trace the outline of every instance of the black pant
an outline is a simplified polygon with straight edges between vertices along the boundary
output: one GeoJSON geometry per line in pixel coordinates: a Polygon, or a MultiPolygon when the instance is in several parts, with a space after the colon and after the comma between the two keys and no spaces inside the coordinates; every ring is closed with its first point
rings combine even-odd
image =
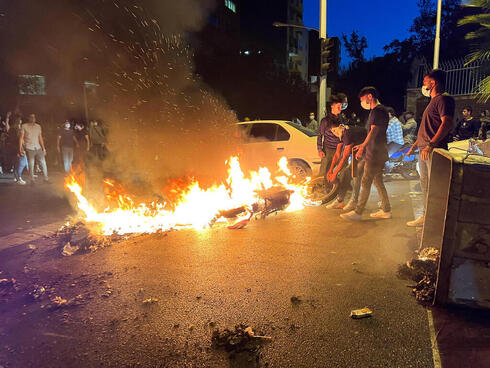
{"type": "Polygon", "coordinates": [[[362,188],[361,187],[360,197],[355,212],[360,215],[364,211],[365,207],[370,195],[371,185],[374,183],[381,199],[383,211],[387,212],[391,212],[391,207],[389,201],[388,195],[383,181],[383,172],[384,162],[369,162],[362,160],[360,162],[364,169],[361,182],[362,188]]]}

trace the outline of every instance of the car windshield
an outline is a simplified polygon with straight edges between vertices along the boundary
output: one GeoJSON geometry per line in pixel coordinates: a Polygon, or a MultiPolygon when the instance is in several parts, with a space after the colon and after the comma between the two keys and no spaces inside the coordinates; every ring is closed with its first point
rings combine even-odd
{"type": "Polygon", "coordinates": [[[311,137],[317,136],[318,135],[314,132],[304,127],[294,123],[290,122],[286,122],[289,126],[293,127],[308,136],[311,137]]]}

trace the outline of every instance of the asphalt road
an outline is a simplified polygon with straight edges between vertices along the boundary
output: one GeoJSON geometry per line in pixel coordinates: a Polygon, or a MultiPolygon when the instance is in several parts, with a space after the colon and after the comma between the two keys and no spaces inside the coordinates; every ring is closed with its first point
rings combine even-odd
{"type": "MultiPolygon", "coordinates": [[[[394,215],[392,220],[350,223],[338,218],[339,211],[322,208],[308,208],[298,213],[283,213],[253,222],[244,230],[213,229],[203,232],[187,230],[161,235],[150,235],[128,240],[90,254],[61,257],[61,247],[52,239],[40,239],[8,248],[0,253],[0,277],[15,277],[17,289],[0,301],[0,365],[6,367],[257,367],[256,361],[245,361],[240,357],[230,360],[226,352],[211,347],[212,329],[232,328],[241,323],[273,339],[261,349],[259,366],[284,367],[433,367],[433,358],[426,310],[415,302],[407,281],[398,280],[395,275],[398,264],[406,261],[416,245],[415,230],[405,228],[404,222],[413,217],[407,181],[389,185],[394,215]],[[69,299],[81,294],[83,305],[50,311],[48,295],[69,299]],[[373,310],[373,318],[354,320],[349,317],[350,310],[366,306],[373,310]],[[38,286],[45,286],[46,292],[37,302],[27,295],[38,286]],[[142,300],[157,297],[158,302],[147,305],[142,300]],[[290,302],[293,295],[300,299],[299,303],[290,302]],[[36,250],[29,249],[28,244],[35,244],[36,250]]],[[[376,205],[376,196],[372,196],[371,209],[376,205]]],[[[60,214],[69,209],[61,206],[60,214]]]]}

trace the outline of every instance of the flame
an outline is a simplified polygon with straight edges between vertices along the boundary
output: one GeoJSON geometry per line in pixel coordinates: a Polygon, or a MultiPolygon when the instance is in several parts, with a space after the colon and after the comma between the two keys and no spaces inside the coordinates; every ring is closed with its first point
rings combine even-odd
{"type": "Polygon", "coordinates": [[[278,163],[278,176],[273,176],[269,169],[262,167],[257,171],[252,171],[246,176],[242,171],[238,157],[233,156],[226,162],[229,167],[226,182],[203,189],[195,179],[189,182],[182,180],[171,183],[171,193],[172,203],[164,202],[136,203],[132,196],[120,185],[110,179],[104,180],[104,190],[108,205],[104,211],[98,211],[83,194],[81,181],[74,173],[66,179],[65,186],[75,196],[80,214],[84,221],[91,224],[92,230],[102,235],[140,233],[150,233],[174,229],[191,228],[201,231],[208,229],[217,222],[228,222],[222,212],[239,208],[243,208],[245,213],[238,217],[239,221],[253,216],[253,206],[263,201],[258,192],[277,187],[290,191],[290,203],[285,210],[289,212],[301,210],[308,204],[314,204],[307,199],[307,181],[299,184],[295,183],[296,179],[289,169],[287,159],[283,156],[278,163]]]}

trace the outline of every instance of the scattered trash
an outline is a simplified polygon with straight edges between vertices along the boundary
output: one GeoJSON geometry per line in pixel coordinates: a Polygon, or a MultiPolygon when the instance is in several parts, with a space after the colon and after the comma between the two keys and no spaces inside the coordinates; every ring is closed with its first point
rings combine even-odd
{"type": "Polygon", "coordinates": [[[39,286],[35,285],[35,287],[33,291],[29,294],[34,300],[38,300],[39,299],[45,294],[46,290],[46,288],[42,286],[39,286]]]}
{"type": "Polygon", "coordinates": [[[79,247],[77,246],[72,246],[70,242],[67,242],[63,248],[62,255],[65,256],[70,256],[76,253],[79,249],[79,247]]]}
{"type": "Polygon", "coordinates": [[[146,305],[151,304],[153,304],[159,302],[159,299],[155,298],[151,298],[153,297],[146,299],[141,302],[146,305]]]}
{"type": "Polygon", "coordinates": [[[68,300],[63,298],[59,296],[56,296],[50,299],[50,303],[44,307],[48,309],[53,310],[69,307],[81,305],[85,303],[84,297],[80,294],[73,298],[68,300]]]}
{"type": "Polygon", "coordinates": [[[371,317],[373,312],[372,311],[372,310],[366,307],[363,308],[354,310],[351,311],[350,317],[354,319],[359,319],[371,317]]]}
{"type": "Polygon", "coordinates": [[[13,278],[7,279],[9,278],[4,278],[0,279],[0,296],[3,297],[8,295],[12,293],[17,290],[16,284],[16,280],[13,278]]]}
{"type": "Polygon", "coordinates": [[[30,250],[35,250],[38,248],[33,244],[29,244],[28,247],[30,250]]]}
{"type": "Polygon", "coordinates": [[[302,301],[300,297],[296,296],[292,296],[290,299],[291,303],[295,305],[297,305],[301,303],[302,301]]]}
{"type": "Polygon", "coordinates": [[[251,217],[248,217],[248,218],[238,221],[235,224],[228,226],[228,229],[242,229],[246,227],[250,221],[251,217]]]}
{"type": "Polygon", "coordinates": [[[221,332],[218,330],[213,331],[212,342],[213,347],[217,349],[222,348],[229,353],[229,358],[231,359],[240,358],[246,361],[254,360],[258,362],[260,358],[259,352],[263,344],[271,341],[272,337],[268,336],[258,335],[253,331],[252,327],[243,325],[236,325],[234,331],[226,329],[221,332]]]}
{"type": "Polygon", "coordinates": [[[397,274],[398,278],[415,281],[417,284],[413,287],[412,291],[417,300],[423,304],[431,304],[435,294],[435,286],[437,279],[437,274],[439,258],[439,251],[434,248],[424,248],[418,253],[417,257],[406,263],[399,266],[397,274]]]}

